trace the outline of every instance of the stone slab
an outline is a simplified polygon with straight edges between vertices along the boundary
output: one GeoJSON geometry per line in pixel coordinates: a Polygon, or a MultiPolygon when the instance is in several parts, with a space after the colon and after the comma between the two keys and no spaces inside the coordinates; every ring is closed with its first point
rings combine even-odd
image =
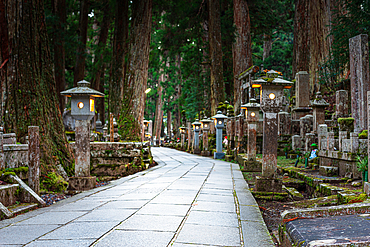
{"type": "Polygon", "coordinates": [[[274,178],[266,178],[258,176],[256,178],[256,191],[260,191],[277,192],[281,192],[282,190],[282,179],[274,178]]]}
{"type": "Polygon", "coordinates": [[[133,230],[156,231],[171,231],[175,232],[180,225],[183,219],[183,217],[177,216],[170,216],[160,215],[162,216],[154,215],[135,215],[118,226],[117,225],[117,229],[126,230],[133,230]]]}
{"type": "Polygon", "coordinates": [[[136,247],[149,247],[147,246],[156,247],[160,247],[167,246],[170,242],[174,235],[174,232],[145,231],[134,231],[118,230],[114,230],[108,235],[102,239],[98,241],[95,246],[100,247],[112,246],[119,247],[135,246],[136,247]]]}
{"type": "Polygon", "coordinates": [[[69,181],[69,185],[68,190],[77,191],[82,191],[89,190],[96,187],[96,177],[70,177],[68,183],[69,181]]]}
{"type": "Polygon", "coordinates": [[[29,247],[71,247],[69,246],[78,247],[83,247],[90,246],[96,240],[94,239],[85,239],[83,240],[36,240],[24,246],[29,247]]]}
{"type": "Polygon", "coordinates": [[[370,246],[370,214],[365,215],[355,215],[337,216],[309,219],[300,219],[289,222],[286,225],[287,231],[294,243],[298,244],[305,241],[306,245],[304,246],[349,246],[356,242],[356,246],[370,246]]]}
{"type": "Polygon", "coordinates": [[[175,243],[184,243],[202,245],[229,246],[241,246],[239,228],[235,227],[213,226],[200,225],[190,224],[185,223],[178,237],[175,241],[175,243]]]}
{"type": "Polygon", "coordinates": [[[217,212],[197,211],[191,211],[186,221],[186,223],[212,226],[223,226],[234,227],[238,227],[238,219],[236,214],[234,213],[217,212]]]}
{"type": "Polygon", "coordinates": [[[6,245],[25,244],[26,244],[39,237],[59,227],[59,225],[12,225],[7,227],[0,229],[0,246],[6,245]]]}
{"type": "Polygon", "coordinates": [[[271,247],[275,246],[272,240],[266,227],[265,228],[261,222],[247,221],[243,221],[241,222],[242,226],[242,230],[244,243],[244,246],[253,247],[271,247]]]}

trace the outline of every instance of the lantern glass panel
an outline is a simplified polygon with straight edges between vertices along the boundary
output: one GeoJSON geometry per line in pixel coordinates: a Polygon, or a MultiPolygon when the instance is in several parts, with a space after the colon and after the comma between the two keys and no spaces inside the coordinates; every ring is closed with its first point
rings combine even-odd
{"type": "Polygon", "coordinates": [[[78,102],[77,105],[78,108],[81,109],[84,107],[84,103],[82,102],[78,102]]]}
{"type": "Polygon", "coordinates": [[[90,112],[94,112],[95,108],[94,110],[94,99],[92,98],[90,98],[90,112]]]}

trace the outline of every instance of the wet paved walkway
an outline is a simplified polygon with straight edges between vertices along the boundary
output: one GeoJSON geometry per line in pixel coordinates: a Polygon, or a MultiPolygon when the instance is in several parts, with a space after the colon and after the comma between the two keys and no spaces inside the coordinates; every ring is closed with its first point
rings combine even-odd
{"type": "Polygon", "coordinates": [[[36,210],[11,219],[0,221],[0,246],[104,246],[143,246],[147,247],[162,246],[186,247],[203,246],[228,246],[265,247],[274,246],[269,235],[257,205],[244,180],[237,164],[232,164],[166,148],[151,148],[154,158],[158,163],[157,167],[114,181],[109,185],[84,192],[48,207],[36,210]]]}

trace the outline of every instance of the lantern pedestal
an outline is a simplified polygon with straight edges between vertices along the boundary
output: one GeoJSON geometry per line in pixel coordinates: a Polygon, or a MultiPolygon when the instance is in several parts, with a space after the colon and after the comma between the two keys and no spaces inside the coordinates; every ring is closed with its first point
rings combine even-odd
{"type": "Polygon", "coordinates": [[[225,153],[221,152],[222,153],[216,152],[214,154],[214,159],[224,159],[225,157],[225,153]]]}
{"type": "Polygon", "coordinates": [[[69,181],[69,185],[68,190],[76,191],[80,191],[89,190],[95,188],[96,184],[96,178],[95,176],[91,176],[89,177],[70,177],[68,183],[69,181]]]}
{"type": "Polygon", "coordinates": [[[205,150],[201,151],[201,155],[204,156],[208,156],[206,157],[210,156],[210,151],[203,151],[205,150]]]}
{"type": "Polygon", "coordinates": [[[276,192],[282,192],[282,179],[278,178],[268,178],[264,177],[256,176],[256,183],[255,185],[256,191],[276,192]]]}

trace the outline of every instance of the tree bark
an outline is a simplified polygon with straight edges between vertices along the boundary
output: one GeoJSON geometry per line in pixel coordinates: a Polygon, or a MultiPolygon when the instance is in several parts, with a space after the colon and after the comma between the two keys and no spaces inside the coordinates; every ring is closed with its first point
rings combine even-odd
{"type": "Polygon", "coordinates": [[[263,44],[263,61],[268,57],[270,56],[270,52],[272,48],[272,40],[270,35],[268,35],[264,34],[263,37],[264,37],[263,44]]]}
{"type": "MultiPolygon", "coordinates": [[[[100,25],[100,32],[97,51],[96,52],[96,56],[94,62],[95,73],[93,75],[92,84],[92,88],[104,93],[104,76],[105,66],[104,59],[106,44],[108,37],[108,33],[110,25],[110,7],[109,3],[104,3],[103,12],[103,19],[100,25]]],[[[105,98],[99,98],[97,105],[97,110],[100,115],[100,119],[103,124],[105,120],[105,105],[104,107],[105,98]]]]}
{"type": "Polygon", "coordinates": [[[164,75],[163,74],[159,76],[159,81],[157,89],[158,94],[156,104],[155,118],[154,125],[154,134],[152,135],[156,136],[156,140],[159,140],[161,136],[161,132],[163,119],[163,109],[162,88],[161,83],[164,79],[164,75]]]}
{"type": "Polygon", "coordinates": [[[40,126],[41,171],[45,174],[49,171],[55,171],[55,165],[59,163],[63,166],[69,175],[73,175],[73,170],[71,165],[73,161],[73,156],[72,151],[66,139],[62,118],[59,108],[59,101],[56,92],[52,61],[49,49],[46,26],[43,1],[39,0],[17,1],[17,5],[11,0],[3,0],[7,10],[7,23],[11,23],[8,27],[8,41],[12,48],[12,51],[10,55],[7,70],[8,75],[5,82],[6,88],[6,102],[5,127],[6,132],[16,131],[17,140],[24,143],[28,132],[28,126],[40,126]]]}
{"type": "Polygon", "coordinates": [[[211,73],[211,113],[212,115],[216,114],[218,103],[225,101],[225,88],[223,78],[222,48],[221,31],[220,6],[219,0],[208,0],[209,14],[209,41],[210,51],[211,73]]]}
{"type": "Polygon", "coordinates": [[[297,72],[301,71],[305,71],[309,72],[309,17],[308,13],[309,7],[309,0],[296,0],[295,8],[294,27],[293,55],[292,73],[292,78],[294,79],[297,72]]]}
{"type": "Polygon", "coordinates": [[[120,114],[123,99],[123,95],[125,75],[125,68],[126,64],[125,61],[127,57],[128,51],[128,31],[129,27],[128,6],[128,0],[116,0],[115,26],[113,50],[112,72],[112,76],[110,81],[109,90],[109,111],[111,112],[118,118],[120,114]]]}
{"type": "Polygon", "coordinates": [[[126,108],[121,117],[129,120],[127,121],[132,121],[132,125],[130,126],[133,139],[140,139],[143,122],[145,105],[145,91],[147,87],[148,70],[149,60],[149,53],[151,32],[152,12],[152,0],[138,0],[132,2],[132,20],[129,39],[128,61],[125,73],[125,82],[124,87],[125,91],[123,97],[123,103],[122,108],[126,108]]]}
{"type": "Polygon", "coordinates": [[[85,76],[86,53],[87,32],[88,26],[89,0],[80,0],[80,13],[79,34],[79,44],[77,50],[75,66],[74,71],[74,84],[75,88],[77,86],[77,82],[83,80],[85,76]]]}
{"type": "Polygon", "coordinates": [[[237,114],[240,110],[241,100],[241,96],[242,92],[241,87],[241,82],[237,79],[241,73],[247,69],[252,66],[252,56],[251,43],[250,26],[250,22],[249,11],[247,3],[245,0],[234,0],[234,20],[237,32],[235,41],[233,45],[233,61],[234,83],[234,110],[237,114]]]}
{"type": "MultiPolygon", "coordinates": [[[[8,68],[7,64],[9,60],[10,54],[10,49],[11,51],[8,32],[8,30],[7,15],[5,11],[6,11],[6,0],[0,0],[0,48],[1,52],[0,61],[0,102],[1,103],[0,108],[0,119],[3,119],[4,113],[4,109],[3,104],[5,100],[4,95],[4,90],[6,85],[7,77],[7,68],[8,68]]],[[[3,121],[1,121],[0,123],[3,127],[3,121]]]]}
{"type": "Polygon", "coordinates": [[[65,41],[64,36],[65,38],[66,14],[66,4],[65,0],[52,0],[52,8],[53,14],[57,19],[54,25],[53,41],[54,55],[54,73],[55,77],[56,89],[59,101],[59,107],[62,114],[64,110],[66,103],[66,97],[61,95],[60,96],[60,92],[65,90],[65,41]]]}

